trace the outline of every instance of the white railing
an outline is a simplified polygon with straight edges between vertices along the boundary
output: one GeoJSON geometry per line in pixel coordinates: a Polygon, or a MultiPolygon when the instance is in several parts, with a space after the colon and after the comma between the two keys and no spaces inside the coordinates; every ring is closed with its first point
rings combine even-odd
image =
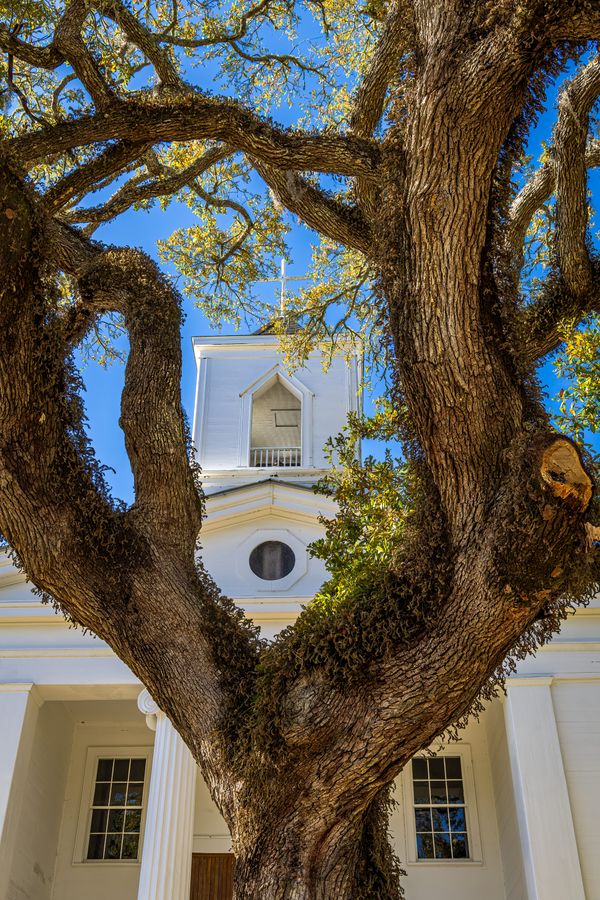
{"type": "Polygon", "coordinates": [[[250,467],[297,467],[301,466],[301,447],[252,447],[250,453],[250,467]]]}

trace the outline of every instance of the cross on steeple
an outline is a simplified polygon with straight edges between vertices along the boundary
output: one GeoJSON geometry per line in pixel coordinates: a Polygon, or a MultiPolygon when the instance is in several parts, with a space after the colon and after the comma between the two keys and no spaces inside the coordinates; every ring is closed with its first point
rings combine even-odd
{"type": "Polygon", "coordinates": [[[259,280],[257,283],[278,283],[281,285],[280,296],[280,315],[283,316],[285,311],[285,302],[288,282],[295,281],[305,281],[310,280],[310,276],[291,276],[287,275],[287,266],[285,258],[281,258],[281,273],[279,277],[259,280]]]}

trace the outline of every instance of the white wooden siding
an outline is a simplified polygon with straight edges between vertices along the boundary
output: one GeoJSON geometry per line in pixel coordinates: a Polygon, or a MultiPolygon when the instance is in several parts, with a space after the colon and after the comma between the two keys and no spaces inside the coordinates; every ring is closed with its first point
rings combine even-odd
{"type": "MultiPolygon", "coordinates": [[[[203,406],[196,411],[196,430],[195,441],[201,466],[208,471],[238,468],[242,421],[242,402],[240,396],[253,382],[259,379],[274,366],[283,362],[275,349],[263,348],[262,352],[249,353],[245,347],[221,352],[216,348],[206,352],[200,375],[205,381],[199,385],[198,402],[203,406]]],[[[351,398],[351,376],[345,358],[335,358],[327,372],[323,372],[320,358],[310,358],[304,367],[293,372],[307,389],[314,394],[311,445],[314,466],[319,468],[327,465],[323,449],[328,438],[336,435],[345,425],[350,405],[357,403],[357,397],[351,398]]]]}

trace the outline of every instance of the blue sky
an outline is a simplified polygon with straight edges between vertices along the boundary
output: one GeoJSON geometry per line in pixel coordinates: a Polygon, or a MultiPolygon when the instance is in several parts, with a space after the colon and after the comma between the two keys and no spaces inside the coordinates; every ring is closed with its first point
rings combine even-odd
{"type": "MultiPolygon", "coordinates": [[[[87,363],[83,368],[86,391],[85,403],[91,437],[100,461],[114,471],[106,471],[114,495],[130,503],[133,498],[132,480],[121,431],[118,425],[120,396],[123,383],[124,367],[118,362],[103,368],[95,363],[87,363]]],[[[147,211],[127,213],[97,231],[95,236],[114,245],[136,245],[156,258],[156,241],[167,237],[175,229],[191,219],[187,208],[173,204],[164,212],[157,208],[147,211]]],[[[195,367],[191,342],[192,336],[209,334],[213,331],[203,314],[190,301],[185,304],[185,319],[182,331],[183,373],[182,384],[182,399],[188,418],[192,420],[195,380],[195,367]]],[[[312,236],[308,230],[294,223],[288,237],[288,244],[292,261],[288,266],[288,275],[303,275],[309,266],[312,236]]],[[[548,99],[547,110],[541,117],[530,139],[530,152],[537,158],[542,142],[550,139],[555,116],[554,105],[557,92],[553,89],[548,99]]],[[[559,387],[551,362],[547,363],[539,373],[551,397],[555,395],[559,387]]],[[[265,299],[272,295],[274,305],[277,305],[277,285],[258,287],[261,297],[265,299]]],[[[600,174],[593,172],[590,177],[590,186],[594,194],[600,187],[600,174]]],[[[233,333],[232,327],[225,327],[221,333],[233,333]]],[[[368,447],[368,452],[377,452],[377,447],[368,447]]],[[[367,396],[367,405],[371,406],[371,399],[367,396]]]]}

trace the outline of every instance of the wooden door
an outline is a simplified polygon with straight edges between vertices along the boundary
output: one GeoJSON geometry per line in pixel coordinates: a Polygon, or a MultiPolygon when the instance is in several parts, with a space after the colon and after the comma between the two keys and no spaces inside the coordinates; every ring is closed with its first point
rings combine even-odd
{"type": "Polygon", "coordinates": [[[190,900],[232,900],[233,894],[233,877],[234,855],[225,853],[219,853],[205,854],[200,853],[192,855],[192,867],[190,900]]]}

